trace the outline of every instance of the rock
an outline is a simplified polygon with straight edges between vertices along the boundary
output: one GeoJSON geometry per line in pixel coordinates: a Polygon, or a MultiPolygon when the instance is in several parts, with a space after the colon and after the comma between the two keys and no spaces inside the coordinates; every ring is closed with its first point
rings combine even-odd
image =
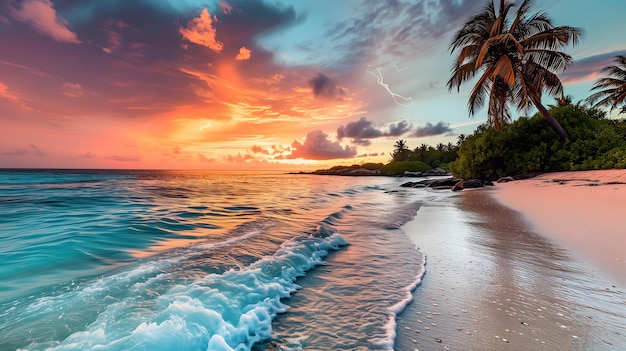
{"type": "Polygon", "coordinates": [[[484,187],[484,185],[482,181],[477,179],[471,179],[469,180],[465,180],[457,182],[452,188],[452,191],[459,191],[464,189],[475,188],[479,188],[484,187]]]}
{"type": "Polygon", "coordinates": [[[453,178],[448,178],[444,179],[440,179],[428,180],[424,182],[431,188],[442,187],[447,187],[451,188],[455,186],[458,182],[462,181],[461,179],[453,178]]]}
{"type": "Polygon", "coordinates": [[[497,180],[497,183],[503,183],[510,182],[516,180],[512,177],[508,176],[506,177],[502,177],[497,180]]]}
{"type": "Polygon", "coordinates": [[[463,188],[477,188],[484,187],[484,185],[482,181],[477,179],[469,179],[471,180],[466,180],[462,182],[463,184],[462,183],[463,188]]]}
{"type": "Polygon", "coordinates": [[[484,182],[483,185],[486,186],[494,186],[494,183],[492,181],[488,180],[484,182]]]}
{"type": "Polygon", "coordinates": [[[415,188],[423,188],[427,186],[427,184],[423,183],[426,181],[420,181],[416,182],[407,182],[400,185],[400,187],[415,188]]]}
{"type": "Polygon", "coordinates": [[[421,172],[417,172],[405,171],[404,174],[404,176],[419,177],[423,175],[423,173],[421,172]]]}

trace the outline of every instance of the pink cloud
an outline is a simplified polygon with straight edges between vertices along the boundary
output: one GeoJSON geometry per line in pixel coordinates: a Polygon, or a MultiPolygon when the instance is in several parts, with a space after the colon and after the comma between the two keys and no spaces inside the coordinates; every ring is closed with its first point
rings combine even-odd
{"type": "Polygon", "coordinates": [[[25,110],[30,111],[34,111],[34,109],[26,104],[23,97],[18,96],[16,93],[11,92],[7,86],[4,83],[0,82],[0,98],[4,98],[10,100],[15,103],[16,103],[20,106],[25,110]]]}
{"type": "Polygon", "coordinates": [[[182,34],[183,38],[193,43],[207,47],[216,52],[220,52],[223,48],[223,43],[216,39],[216,30],[213,26],[213,21],[217,21],[217,17],[211,17],[211,15],[205,7],[201,12],[200,16],[189,21],[186,28],[184,27],[179,28],[179,32],[182,34]]]}
{"type": "Polygon", "coordinates": [[[238,60],[249,60],[251,56],[251,50],[250,50],[245,47],[241,47],[238,54],[236,55],[235,59],[238,60]]]}
{"type": "Polygon", "coordinates": [[[233,8],[229,3],[225,2],[220,2],[219,5],[224,14],[229,14],[232,12],[233,8]]]}
{"type": "Polygon", "coordinates": [[[41,33],[49,36],[60,42],[76,43],[81,43],[76,34],[69,29],[69,23],[63,18],[58,16],[54,8],[53,3],[49,0],[25,0],[22,4],[21,8],[13,9],[12,14],[15,19],[28,24],[35,30],[41,33]]]}
{"type": "Polygon", "coordinates": [[[255,159],[253,155],[247,154],[242,155],[241,153],[238,154],[234,156],[232,155],[228,155],[224,160],[231,163],[245,163],[247,162],[255,159]]]}
{"type": "Polygon", "coordinates": [[[563,84],[574,84],[584,82],[593,81],[599,78],[602,74],[602,69],[607,66],[610,65],[615,56],[623,53],[623,50],[607,52],[592,56],[587,57],[577,60],[575,65],[561,76],[563,84]]]}
{"type": "Polygon", "coordinates": [[[8,91],[8,88],[4,83],[0,82],[0,97],[1,97],[16,101],[17,99],[17,97],[13,94],[8,91]]]}
{"type": "Polygon", "coordinates": [[[328,139],[328,135],[319,130],[308,132],[303,145],[297,141],[292,142],[292,150],[291,154],[286,156],[287,159],[295,159],[299,158],[313,160],[325,160],[347,158],[351,158],[355,156],[357,152],[356,148],[353,148],[349,146],[342,147],[338,141],[333,142],[328,139]]]}
{"type": "Polygon", "coordinates": [[[66,96],[75,98],[77,97],[81,97],[84,95],[84,91],[80,84],[78,83],[73,83],[67,82],[62,85],[62,93],[66,96]]]}
{"type": "Polygon", "coordinates": [[[262,154],[269,155],[269,151],[268,150],[263,148],[263,147],[257,145],[253,145],[250,150],[252,152],[256,154],[258,153],[262,154]]]}

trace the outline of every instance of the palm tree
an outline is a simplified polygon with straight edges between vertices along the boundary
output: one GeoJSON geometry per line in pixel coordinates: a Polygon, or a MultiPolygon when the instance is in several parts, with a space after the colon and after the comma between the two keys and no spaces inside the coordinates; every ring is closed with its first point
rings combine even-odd
{"type": "Polygon", "coordinates": [[[459,147],[460,147],[461,144],[466,140],[467,136],[464,134],[459,134],[457,140],[456,146],[459,147]]]}
{"type": "Polygon", "coordinates": [[[626,55],[617,55],[615,61],[617,65],[607,66],[601,72],[608,73],[609,77],[602,78],[597,81],[591,90],[595,90],[604,89],[597,92],[588,97],[587,100],[595,108],[606,106],[610,106],[610,111],[616,108],[620,109],[620,113],[626,113],[626,55]]]}
{"type": "Polygon", "coordinates": [[[555,97],[555,99],[556,105],[549,105],[551,108],[556,107],[563,107],[568,106],[572,104],[573,98],[571,95],[564,95],[560,97],[555,97]]]}
{"type": "Polygon", "coordinates": [[[394,153],[400,153],[409,150],[407,146],[406,141],[402,139],[401,139],[397,141],[396,142],[394,145],[394,153]]]}
{"type": "Polygon", "coordinates": [[[405,140],[401,139],[394,144],[394,150],[392,156],[392,161],[404,161],[408,158],[410,150],[408,148],[405,140]]]}
{"type": "Polygon", "coordinates": [[[474,115],[484,105],[487,98],[489,122],[497,128],[511,119],[508,103],[514,104],[518,111],[529,110],[531,106],[535,106],[557,133],[567,140],[568,135],[541,102],[543,91],[554,97],[563,95],[563,88],[557,74],[569,68],[573,62],[571,57],[560,50],[570,43],[577,44],[582,34],[581,29],[567,26],[555,27],[548,16],[542,12],[529,15],[532,0],[523,0],[512,21],[507,17],[515,2],[511,0],[501,0],[497,11],[493,0],[488,6],[467,21],[457,33],[450,47],[451,52],[459,51],[448,86],[449,90],[456,88],[459,92],[461,84],[478,75],[478,79],[470,95],[468,103],[470,115],[474,115]]]}

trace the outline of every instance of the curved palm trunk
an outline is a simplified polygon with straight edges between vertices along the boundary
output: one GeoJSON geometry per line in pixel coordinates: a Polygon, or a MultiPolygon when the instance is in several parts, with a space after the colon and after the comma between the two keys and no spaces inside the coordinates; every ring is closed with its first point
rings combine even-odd
{"type": "Polygon", "coordinates": [[[540,101],[536,101],[536,99],[531,99],[535,106],[554,130],[564,139],[569,140],[570,138],[568,134],[562,127],[559,123],[551,114],[541,103],[540,101]]]}

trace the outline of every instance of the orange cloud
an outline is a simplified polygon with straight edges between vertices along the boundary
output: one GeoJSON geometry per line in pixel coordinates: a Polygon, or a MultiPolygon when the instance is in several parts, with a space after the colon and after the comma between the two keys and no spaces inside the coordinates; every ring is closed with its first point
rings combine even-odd
{"type": "Polygon", "coordinates": [[[69,24],[66,20],[58,16],[50,0],[27,0],[22,3],[21,9],[13,9],[12,14],[15,19],[27,23],[37,31],[43,34],[47,35],[60,42],[81,43],[76,34],[68,28],[69,24]]]}
{"type": "Polygon", "coordinates": [[[211,17],[211,15],[205,7],[201,12],[200,16],[189,21],[186,28],[184,27],[179,28],[179,32],[182,34],[183,38],[193,43],[207,47],[216,52],[220,52],[223,48],[223,43],[216,39],[216,30],[213,26],[213,21],[217,21],[217,17],[211,17]]]}
{"type": "Polygon", "coordinates": [[[241,47],[239,51],[239,52],[235,58],[237,60],[249,60],[251,56],[251,50],[250,50],[245,47],[241,47]]]}

